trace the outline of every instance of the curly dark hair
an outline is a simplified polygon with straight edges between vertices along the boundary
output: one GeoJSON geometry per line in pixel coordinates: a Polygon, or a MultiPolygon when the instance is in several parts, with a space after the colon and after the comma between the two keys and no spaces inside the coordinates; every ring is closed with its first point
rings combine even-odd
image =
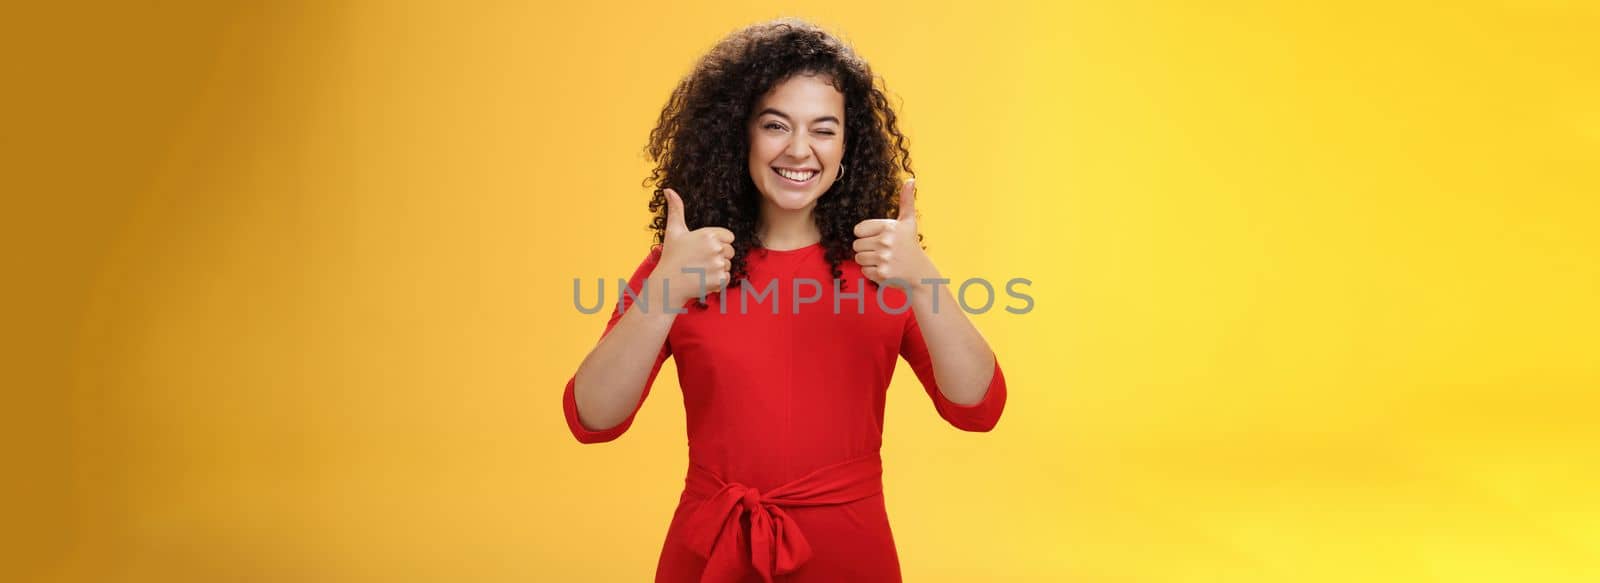
{"type": "Polygon", "coordinates": [[[913,175],[909,151],[882,82],[848,44],[817,26],[802,20],[785,18],[752,25],[734,32],[716,44],[676,86],[651,133],[646,152],[656,165],[644,185],[655,188],[648,208],[656,215],[651,223],[656,244],[663,242],[666,223],[666,188],[674,188],[684,199],[686,225],[691,229],[717,225],[734,232],[729,287],[746,277],[745,260],[748,252],[760,243],[756,230],[761,196],[748,171],[749,139],[746,126],[758,101],[773,87],[799,73],[823,76],[843,94],[845,111],[843,177],[818,198],[813,215],[833,277],[841,278],[840,262],[853,257],[854,226],[862,220],[898,216],[900,172],[913,175]]]}

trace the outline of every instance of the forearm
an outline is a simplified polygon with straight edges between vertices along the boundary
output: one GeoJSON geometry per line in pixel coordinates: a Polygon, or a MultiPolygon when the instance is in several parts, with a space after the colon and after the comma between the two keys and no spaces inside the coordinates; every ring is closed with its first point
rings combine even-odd
{"type": "Polygon", "coordinates": [[[935,378],[940,391],[950,401],[963,405],[978,404],[984,397],[994,374],[995,357],[988,344],[957,303],[948,285],[933,286],[919,282],[911,288],[912,307],[932,362],[935,378]]]}
{"type": "Polygon", "coordinates": [[[587,428],[597,431],[613,428],[628,417],[636,407],[676,316],[665,309],[670,303],[659,300],[657,296],[647,296],[629,308],[582,362],[575,376],[574,394],[580,422],[587,428]]]}

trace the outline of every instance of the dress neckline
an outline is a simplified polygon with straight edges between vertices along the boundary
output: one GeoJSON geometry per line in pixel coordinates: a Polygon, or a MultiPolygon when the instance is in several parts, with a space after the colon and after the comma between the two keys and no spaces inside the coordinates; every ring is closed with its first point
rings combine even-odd
{"type": "Polygon", "coordinates": [[[819,242],[792,249],[770,249],[763,246],[758,246],[754,248],[768,255],[783,256],[788,256],[795,255],[819,248],[823,245],[820,241],[819,242]]]}

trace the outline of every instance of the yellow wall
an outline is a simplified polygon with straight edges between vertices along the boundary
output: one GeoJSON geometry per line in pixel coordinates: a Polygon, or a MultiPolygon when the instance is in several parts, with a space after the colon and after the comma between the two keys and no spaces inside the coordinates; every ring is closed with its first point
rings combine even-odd
{"type": "Polygon", "coordinates": [[[647,244],[642,144],[667,92],[696,56],[731,28],[779,14],[808,16],[846,35],[904,101],[930,252],[947,276],[1030,277],[1036,311],[974,317],[1005,364],[1012,400],[995,433],[969,435],[944,426],[906,368],[895,377],[885,439],[887,499],[908,581],[1593,581],[1600,577],[1600,336],[1600,53],[1594,2],[1469,2],[1445,10],[1380,3],[1115,2],[1081,6],[847,2],[616,5],[273,2],[245,9],[204,2],[9,13],[4,39],[6,347],[5,486],[7,581],[648,581],[686,465],[682,407],[670,363],[631,431],[616,443],[581,447],[566,433],[558,393],[605,322],[571,308],[571,277],[628,276],[647,244]]]}

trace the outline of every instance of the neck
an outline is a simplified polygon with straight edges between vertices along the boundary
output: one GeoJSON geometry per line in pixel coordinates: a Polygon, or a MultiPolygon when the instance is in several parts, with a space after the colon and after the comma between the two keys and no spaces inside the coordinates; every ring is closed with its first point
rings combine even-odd
{"type": "Polygon", "coordinates": [[[778,207],[767,200],[763,200],[757,234],[764,248],[775,250],[785,250],[801,248],[820,242],[821,234],[813,219],[815,202],[801,209],[793,210],[778,207]]]}

